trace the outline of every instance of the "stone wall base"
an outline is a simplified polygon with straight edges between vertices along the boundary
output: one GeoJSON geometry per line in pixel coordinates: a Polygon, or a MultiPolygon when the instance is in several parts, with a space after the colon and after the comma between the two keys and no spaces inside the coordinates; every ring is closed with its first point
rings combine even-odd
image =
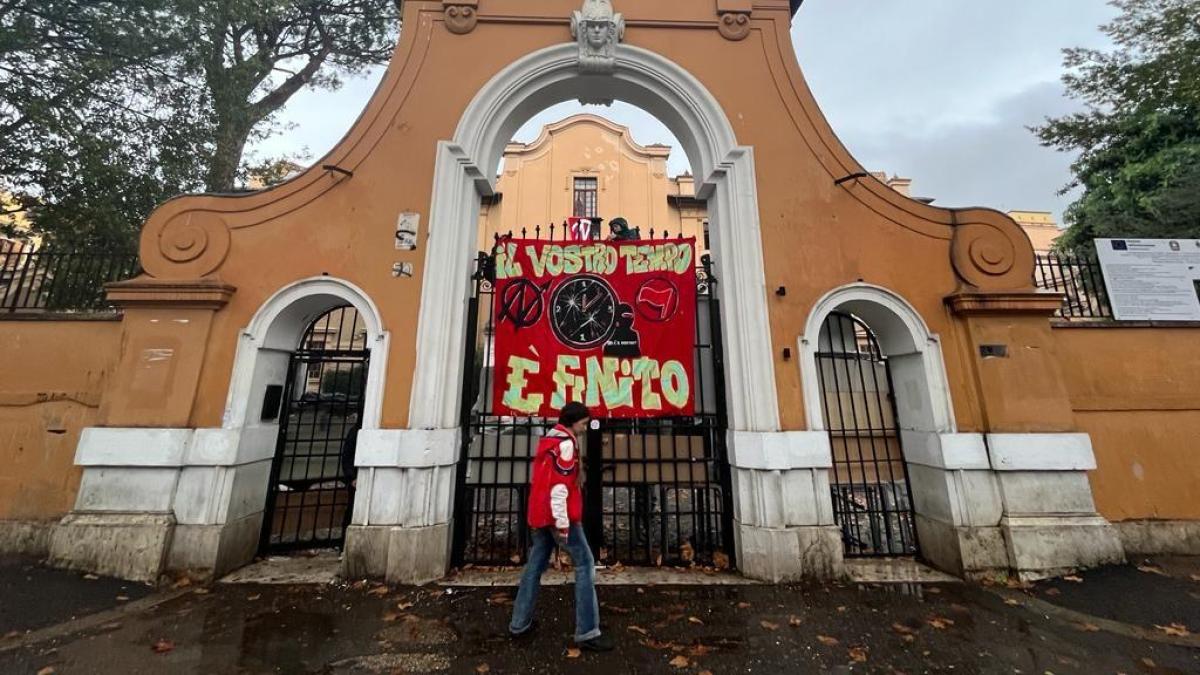
{"type": "Polygon", "coordinates": [[[982,578],[994,574],[1008,572],[1009,563],[1003,531],[998,527],[976,526],[955,526],[916,514],[916,524],[921,557],[939,570],[965,578],[982,578]]]}
{"type": "Polygon", "coordinates": [[[174,514],[166,513],[73,512],[64,517],[52,531],[48,562],[54,566],[155,584],[163,572],[175,525],[174,514]]]}
{"type": "Polygon", "coordinates": [[[735,523],[739,570],[744,576],[773,583],[796,581],[803,579],[831,579],[841,577],[844,573],[842,541],[840,531],[835,525],[779,528],[758,527],[735,523]]]}
{"type": "Polygon", "coordinates": [[[1080,516],[1003,517],[999,526],[1004,532],[1010,567],[1022,580],[1034,580],[1067,573],[1071,570],[1125,562],[1125,553],[1116,529],[1100,515],[1080,516]]]}
{"type": "Polygon", "coordinates": [[[258,550],[262,526],[263,513],[259,512],[225,524],[208,525],[176,524],[165,567],[172,571],[185,572],[206,580],[217,578],[252,561],[258,550]]]}
{"type": "Polygon", "coordinates": [[[425,584],[443,577],[448,570],[450,557],[451,527],[449,522],[425,527],[376,526],[351,526],[347,529],[342,571],[343,578],[384,578],[388,583],[411,584],[425,584]]]}
{"type": "Polygon", "coordinates": [[[28,556],[45,557],[49,551],[51,534],[57,521],[32,521],[0,520],[0,554],[11,554],[28,556]]]}
{"type": "Polygon", "coordinates": [[[1167,554],[1200,555],[1200,520],[1133,520],[1113,523],[1127,554],[1134,555],[1167,554]]]}

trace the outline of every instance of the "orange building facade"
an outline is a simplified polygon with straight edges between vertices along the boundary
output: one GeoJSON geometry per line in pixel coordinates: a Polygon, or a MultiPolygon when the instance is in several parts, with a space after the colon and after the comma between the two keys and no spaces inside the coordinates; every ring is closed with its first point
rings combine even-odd
{"type": "MultiPolygon", "coordinates": [[[[611,217],[648,200],[650,211],[631,224],[676,229],[667,182],[639,178],[662,173],[662,149],[637,147],[618,129],[600,122],[617,175],[576,152],[564,160],[571,183],[551,181],[552,193],[527,199],[508,161],[542,172],[556,166],[541,142],[514,148],[511,134],[534,114],[558,102],[625,100],[659,118],[679,140],[695,172],[693,200],[704,203],[712,262],[702,341],[711,352],[712,423],[701,434],[613,432],[602,449],[655,464],[638,478],[596,478],[631,501],[625,507],[660,524],[686,481],[691,506],[669,514],[713,521],[720,543],[692,533],[674,540],[754,578],[777,581],[841,575],[847,558],[879,547],[855,528],[904,530],[899,550],[955,574],[1040,576],[1125,559],[1126,552],[1194,548],[1200,510],[1187,493],[1200,477],[1186,450],[1200,431],[1194,328],[1064,328],[1051,319],[1062,298],[1033,288],[1033,247],[1017,222],[995,210],[940,208],[909,199],[862,169],[833,134],[803,80],[791,42],[792,4],[783,0],[672,0],[650,3],[562,0],[413,0],[404,5],[404,32],[379,90],[345,139],[315,166],[275,188],[240,196],[184,196],[161,205],[144,226],[140,253],[145,275],[108,288],[124,318],[101,325],[94,363],[63,362],[63,382],[5,386],[80,392],[73,465],[59,457],[45,467],[80,480],[69,511],[40,537],[56,564],[150,580],[171,569],[221,575],[279,541],[275,527],[309,528],[326,513],[325,532],[344,532],[344,574],[426,582],[474,554],[485,508],[493,523],[502,509],[481,499],[479,484],[519,491],[520,476],[488,479],[489,468],[528,449],[513,434],[479,432],[487,397],[478,395],[480,306],[488,281],[477,266],[488,231],[558,222],[573,205],[575,178],[596,178],[600,216],[611,217]],[[348,306],[357,314],[351,329],[330,329],[328,313],[348,306]]],[[[57,489],[20,476],[0,497],[57,489]]],[[[28,342],[28,321],[0,328],[28,342]]],[[[0,519],[30,519],[8,504],[0,519]]],[[[519,531],[489,526],[494,541],[519,531]]],[[[40,503],[60,509],[61,493],[40,503]]]]}

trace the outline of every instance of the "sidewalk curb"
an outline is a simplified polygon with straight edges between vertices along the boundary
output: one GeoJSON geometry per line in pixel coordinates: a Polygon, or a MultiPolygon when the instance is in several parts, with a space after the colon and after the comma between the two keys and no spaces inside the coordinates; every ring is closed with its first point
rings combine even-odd
{"type": "Polygon", "coordinates": [[[102,611],[29,632],[8,640],[0,638],[0,654],[23,648],[97,627],[116,620],[128,614],[136,613],[151,609],[159,605],[192,592],[193,588],[173,590],[139,599],[112,609],[102,611]]]}
{"type": "Polygon", "coordinates": [[[1090,624],[1104,631],[1136,639],[1163,644],[1193,648],[1200,648],[1200,635],[1176,636],[1167,635],[1141,626],[1103,618],[1063,607],[1024,593],[999,589],[985,589],[1003,599],[1010,599],[1016,601],[1024,608],[1077,625],[1090,624]]]}

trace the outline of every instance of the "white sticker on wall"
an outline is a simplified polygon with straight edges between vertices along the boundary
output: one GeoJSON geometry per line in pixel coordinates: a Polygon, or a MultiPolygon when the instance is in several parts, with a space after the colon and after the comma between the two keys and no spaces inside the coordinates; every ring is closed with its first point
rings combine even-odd
{"type": "Polygon", "coordinates": [[[402,250],[411,251],[416,249],[417,245],[417,233],[419,226],[419,214],[412,212],[404,212],[399,215],[395,236],[395,246],[397,250],[402,250]]]}

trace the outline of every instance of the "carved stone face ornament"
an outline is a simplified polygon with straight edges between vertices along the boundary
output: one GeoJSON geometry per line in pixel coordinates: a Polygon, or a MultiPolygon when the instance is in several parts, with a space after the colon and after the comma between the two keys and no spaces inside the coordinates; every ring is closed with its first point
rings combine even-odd
{"type": "Polygon", "coordinates": [[[571,31],[579,46],[579,60],[581,72],[603,74],[611,73],[615,67],[615,46],[622,40],[625,26],[623,16],[614,11],[610,0],[585,0],[582,9],[574,12],[571,19],[571,31]]]}

